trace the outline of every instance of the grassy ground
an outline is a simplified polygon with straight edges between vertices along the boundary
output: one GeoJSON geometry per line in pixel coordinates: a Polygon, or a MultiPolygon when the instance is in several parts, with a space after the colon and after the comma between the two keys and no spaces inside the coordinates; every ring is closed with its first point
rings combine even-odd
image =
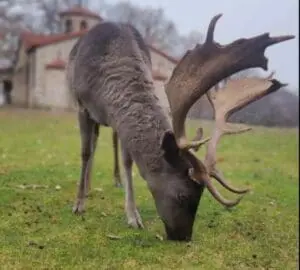
{"type": "MultiPolygon", "coordinates": [[[[113,187],[112,175],[112,157],[110,129],[103,127],[96,157],[92,181],[92,193],[87,202],[87,211],[84,218],[75,216],[71,213],[80,169],[79,136],[75,114],[57,114],[38,111],[10,110],[1,109],[0,115],[0,269],[295,269],[297,265],[298,197],[298,130],[256,128],[252,133],[223,138],[219,148],[219,156],[222,161],[219,166],[230,181],[237,186],[251,185],[253,191],[232,211],[225,210],[205,191],[198,212],[194,230],[193,241],[188,244],[157,240],[156,235],[164,235],[163,226],[157,216],[153,202],[144,182],[135,171],[135,182],[137,202],[146,227],[144,231],[127,228],[123,207],[124,190],[113,187]],[[48,185],[47,189],[24,189],[22,185],[30,184],[48,185]],[[109,239],[109,234],[118,235],[120,239],[109,239]],[[62,189],[55,189],[58,184],[62,189]]],[[[196,124],[190,123],[190,134],[195,130],[196,124]]],[[[228,197],[234,196],[221,189],[222,193],[228,197]]],[[[210,128],[210,123],[205,123],[204,127],[210,128]]]]}

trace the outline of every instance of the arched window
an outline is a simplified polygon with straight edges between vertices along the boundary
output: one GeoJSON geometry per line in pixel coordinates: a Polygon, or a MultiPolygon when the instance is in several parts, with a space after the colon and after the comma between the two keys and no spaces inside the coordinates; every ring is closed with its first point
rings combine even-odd
{"type": "Polygon", "coordinates": [[[87,29],[88,26],[86,21],[84,20],[83,19],[80,23],[80,30],[83,30],[87,29]]]}
{"type": "Polygon", "coordinates": [[[72,32],[73,28],[72,30],[73,27],[72,24],[72,20],[68,19],[67,18],[65,25],[65,32],[67,33],[72,32]]]}

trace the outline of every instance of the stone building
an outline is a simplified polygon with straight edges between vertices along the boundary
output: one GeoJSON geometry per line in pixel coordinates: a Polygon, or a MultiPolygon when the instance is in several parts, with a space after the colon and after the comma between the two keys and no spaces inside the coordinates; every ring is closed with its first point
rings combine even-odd
{"type": "MultiPolygon", "coordinates": [[[[65,72],[66,62],[71,49],[79,37],[85,34],[87,30],[103,20],[99,15],[85,8],[77,6],[59,13],[62,31],[60,34],[44,35],[38,35],[24,30],[20,35],[17,53],[15,60],[12,66],[8,66],[0,67],[0,86],[2,80],[2,93],[9,91],[5,87],[10,82],[11,103],[18,106],[27,107],[67,109],[71,109],[74,105],[72,100],[66,87],[65,72]]],[[[164,84],[169,77],[177,61],[165,53],[153,46],[149,45],[153,66],[153,76],[157,92],[167,107],[167,101],[164,90],[164,84]]]]}

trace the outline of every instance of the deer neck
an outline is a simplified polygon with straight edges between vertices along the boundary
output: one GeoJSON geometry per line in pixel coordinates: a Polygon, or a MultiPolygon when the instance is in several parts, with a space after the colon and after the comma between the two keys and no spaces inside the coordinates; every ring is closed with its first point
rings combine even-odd
{"type": "Polygon", "coordinates": [[[168,116],[163,108],[159,99],[155,94],[153,84],[143,85],[135,85],[125,91],[123,96],[120,101],[120,107],[114,111],[114,122],[115,128],[118,133],[122,145],[126,147],[131,154],[135,162],[141,171],[146,170],[159,170],[162,165],[162,151],[160,146],[160,142],[165,132],[172,129],[168,116]]]}

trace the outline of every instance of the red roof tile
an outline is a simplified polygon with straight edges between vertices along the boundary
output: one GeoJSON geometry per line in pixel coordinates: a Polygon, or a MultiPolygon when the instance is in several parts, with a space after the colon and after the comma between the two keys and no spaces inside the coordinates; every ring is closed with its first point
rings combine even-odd
{"type": "Polygon", "coordinates": [[[51,35],[39,35],[29,32],[23,32],[21,36],[27,50],[31,49],[35,47],[39,47],[52,44],[58,42],[64,41],[78,37],[79,37],[86,33],[89,30],[82,30],[82,31],[67,33],[63,33],[51,35]]]}
{"type": "Polygon", "coordinates": [[[98,14],[87,9],[79,6],[75,6],[75,7],[69,9],[61,12],[59,14],[60,16],[67,15],[84,16],[98,19],[102,20],[102,19],[98,14]]]}
{"type": "Polygon", "coordinates": [[[64,60],[57,58],[46,65],[46,69],[59,69],[64,70],[66,66],[66,62],[64,60]]]}

